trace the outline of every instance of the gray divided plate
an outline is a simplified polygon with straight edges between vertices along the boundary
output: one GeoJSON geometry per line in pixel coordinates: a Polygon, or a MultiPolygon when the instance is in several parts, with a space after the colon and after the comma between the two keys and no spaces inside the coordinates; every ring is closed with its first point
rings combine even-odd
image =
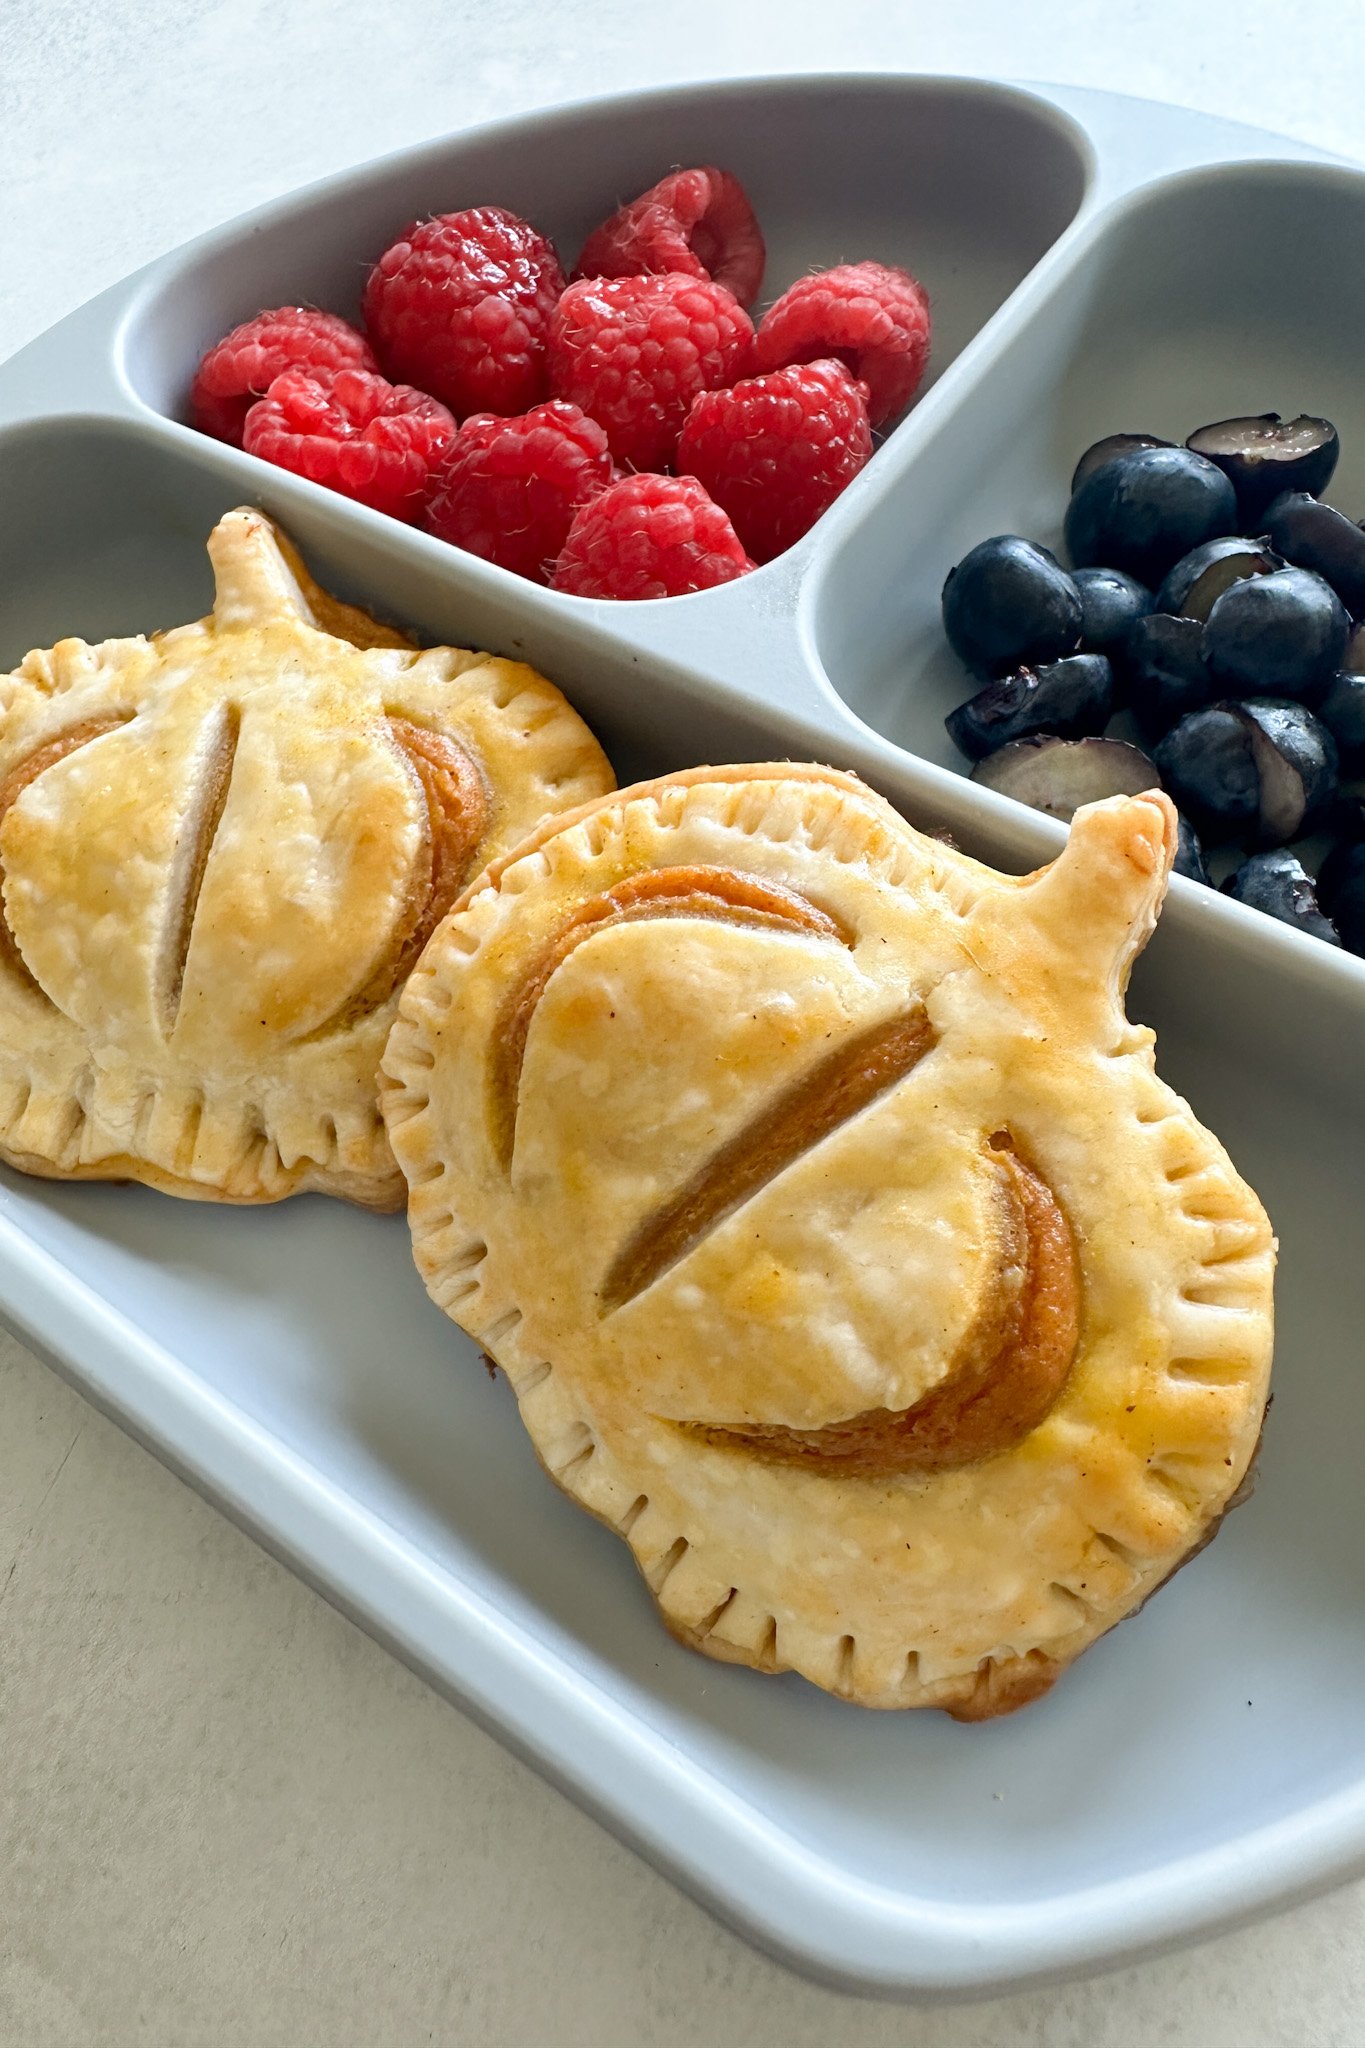
{"type": "MultiPolygon", "coordinates": [[[[947,826],[971,853],[1022,871],[1052,854],[1062,828],[962,778],[941,724],[964,685],[940,643],[936,596],[947,568],[979,537],[1006,529],[1054,537],[1074,456],[1102,432],[1136,427],[1180,439],[1198,421],[1273,407],[1333,417],[1346,451],[1332,495],[1365,512],[1365,266],[1365,174],[1251,130],[1101,94],[883,76],[746,83],[625,97],[486,128],[350,173],[217,232],[103,295],[0,369],[0,667],[66,633],[96,638],[196,617],[210,598],[204,536],[223,509],[255,500],[281,519],[324,582],[438,638],[525,655],[563,685],[628,776],[708,760],[810,756],[854,767],[925,827],[947,826]],[[769,291],[812,266],[866,255],[906,264],[928,283],[938,320],[932,382],[868,469],[796,550],[738,584],[683,599],[617,607],[542,591],[181,425],[196,356],[233,321],[287,300],[353,310],[365,264],[413,214],[493,200],[531,215],[569,254],[611,206],[674,164],[711,160],[740,174],[770,237],[769,291]]],[[[226,1212],[125,1189],[0,1180],[0,1311],[73,1379],[336,1601],[730,1922],[794,1964],[851,1987],[920,1994],[970,1991],[1096,1965],[1209,1929],[1338,1879],[1365,1862],[1365,1551],[1361,1535],[1365,964],[1180,879],[1134,987],[1134,1009],[1158,1027],[1160,1062],[1263,1195],[1283,1243],[1276,1397],[1256,1499],[1157,1602],[1102,1642],[1046,1701],[998,1725],[857,1712],[800,1683],[709,1664],[664,1635],[624,1547],[544,1482],[503,1386],[422,1294],[402,1226],[308,1197],[282,1211],[226,1212]]]]}

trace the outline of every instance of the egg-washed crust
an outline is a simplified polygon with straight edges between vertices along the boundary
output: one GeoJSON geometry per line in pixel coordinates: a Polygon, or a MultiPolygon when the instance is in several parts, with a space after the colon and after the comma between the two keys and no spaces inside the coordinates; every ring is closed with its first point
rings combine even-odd
{"type": "Polygon", "coordinates": [[[409,1192],[415,1258],[432,1297],[508,1375],[539,1459],[564,1491],[627,1539],[670,1631],[705,1654],[771,1672],[789,1670],[868,1707],[938,1706],[969,1720],[1021,1706],[1160,1584],[1215,1526],[1248,1471],[1267,1402],[1275,1245],[1263,1210],[1216,1140],[1155,1073],[1152,1034],[1123,1015],[1128,970],[1154,925],[1174,854],[1174,812],[1157,793],[1082,810],[1063,856],[1033,876],[1007,877],[916,831],[850,775],[778,763],[699,770],[630,788],[543,828],[478,879],[437,932],[406,988],[383,1062],[381,1102],[409,1192]],[[1050,1324],[1067,1368],[1040,1421],[1025,1413],[1005,1448],[960,1462],[853,1470],[819,1451],[866,1411],[901,1419],[948,1388],[997,1289],[1031,1284],[1018,1262],[990,1267],[1002,1145],[1019,1157],[1066,1224],[1051,1240],[1052,1283],[1071,1269],[1073,1293],[1050,1324]],[[681,1188],[752,1131],[786,1130],[779,1103],[842,1044],[918,1002],[929,1021],[893,1079],[754,1185],[736,1175],[737,1205],[648,1265],[638,1291],[606,1286],[634,1238],[671,1231],[681,1188]],[[739,913],[602,919],[575,945],[562,940],[576,915],[651,876],[703,869],[801,899],[832,928],[762,929],[739,913]],[[509,989],[537,991],[509,1117],[504,1043],[509,989]],[[811,1462],[733,1440],[743,1430],[808,1433],[811,1462]]]}
{"type": "Polygon", "coordinates": [[[375,1101],[375,1072],[405,975],[437,919],[471,876],[545,819],[610,791],[614,780],[600,748],[558,691],[528,666],[467,650],[428,648],[320,590],[291,543],[256,510],[227,513],[207,542],[217,584],[213,613],[194,624],[94,645],[72,638],[31,654],[0,682],[0,1155],[26,1173],[59,1179],[132,1179],[183,1197],[255,1204],[314,1189],[381,1210],[401,1208],[404,1190],[375,1101]]]}

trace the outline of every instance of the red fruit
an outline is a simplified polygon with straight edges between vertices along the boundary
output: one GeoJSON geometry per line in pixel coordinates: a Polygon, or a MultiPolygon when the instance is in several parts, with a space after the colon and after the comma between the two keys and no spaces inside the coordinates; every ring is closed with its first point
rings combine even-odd
{"type": "Polygon", "coordinates": [[[455,424],[447,409],[424,393],[363,371],[347,369],[317,374],[293,368],[279,375],[247,415],[243,446],[252,453],[399,519],[412,520],[419,516],[432,468],[454,436],[455,424]]]}
{"type": "Polygon", "coordinates": [[[588,598],[649,599],[683,594],[728,582],[753,568],[726,515],[694,478],[636,474],[609,485],[576,514],[552,579],[554,588],[588,598]]]}
{"type": "Polygon", "coordinates": [[[799,279],[767,312],[758,331],[754,361],[760,372],[826,357],[838,358],[869,388],[869,418],[875,427],[906,406],[924,374],[930,347],[930,311],[924,289],[907,272],[870,262],[842,266],[799,279]]]}
{"type": "Polygon", "coordinates": [[[728,172],[710,166],[673,172],[613,215],[585,242],[575,275],[613,277],[645,273],[680,272],[711,279],[727,287],[746,308],[757,296],[765,264],[765,245],[758,221],[740,182],[728,172]]]}
{"type": "Polygon", "coordinates": [[[703,393],[693,402],[678,446],[677,469],[696,477],[729,516],[744,547],[757,563],[768,561],[799,539],[867,462],[873,447],[863,387],[837,360],[790,367],[740,382],[728,390],[703,393]]]}
{"type": "Polygon", "coordinates": [[[286,306],[263,312],[234,328],[203,355],[190,391],[193,421],[200,430],[240,447],[247,411],[282,371],[296,366],[320,373],[349,366],[375,373],[379,367],[363,334],[339,316],[307,307],[286,306]]]}
{"type": "Polygon", "coordinates": [[[384,252],[370,274],[364,297],[364,318],[385,374],[431,393],[460,417],[481,411],[519,414],[546,394],[545,347],[551,313],[566,282],[555,250],[535,228],[502,208],[488,206],[442,215],[413,224],[384,252]]]}
{"type": "Polygon", "coordinates": [[[487,414],[473,416],[460,426],[432,478],[426,509],[426,526],[437,536],[523,576],[545,583],[566,538],[576,510],[612,481],[613,466],[604,431],[575,406],[555,399],[510,420],[487,414]]]}
{"type": "Polygon", "coordinates": [[[581,407],[603,426],[616,461],[639,470],[658,470],[671,461],[687,410],[700,391],[729,384],[748,370],[753,341],[753,325],[730,291],[708,279],[670,272],[657,275],[588,279],[569,286],[557,306],[550,330],[550,372],[555,393],[581,407]]]}

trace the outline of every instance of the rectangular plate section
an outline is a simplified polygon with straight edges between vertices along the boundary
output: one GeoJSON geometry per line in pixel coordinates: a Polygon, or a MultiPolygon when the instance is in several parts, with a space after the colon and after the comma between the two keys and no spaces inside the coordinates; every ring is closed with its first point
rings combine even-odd
{"type": "MultiPolygon", "coordinates": [[[[750,83],[612,101],[482,131],[337,180],[172,257],[84,310],[0,371],[0,666],[57,637],[143,630],[197,616],[210,595],[202,541],[217,514],[245,499],[278,514],[326,583],[436,637],[527,655],[563,685],[629,776],[710,760],[814,756],[859,769],[923,826],[948,825],[968,851],[1017,869],[1048,856],[1061,831],[958,776],[941,732],[952,684],[936,650],[937,585],[966,544],[1006,525],[1047,533],[1074,453],[1098,432],[1273,405],[1331,412],[1359,463],[1365,444],[1359,281],[1341,258],[1365,228],[1365,178],[1246,131],[1100,96],[888,78],[750,83]],[[772,234],[774,289],[808,266],[868,254],[907,262],[930,283],[938,319],[937,379],[870,468],[798,550],[728,590],[616,609],[553,596],[194,434],[178,420],[197,351],[232,320],[290,297],[348,306],[362,264],[412,212],[491,199],[526,209],[573,249],[585,228],[669,163],[713,160],[740,172],[772,234]]],[[[0,1179],[0,1310],[75,1380],[347,1609],[727,1918],[788,1960],[846,1985],[906,1993],[963,1992],[1094,1964],[1202,1930],[1328,1881],[1365,1860],[1365,1634],[1358,1468],[1365,1427],[1362,1121],[1365,1117],[1365,967],[1192,886],[1179,883],[1134,989],[1134,1009],[1159,1027],[1162,1070],[1219,1133],[1266,1202],[1283,1244],[1277,1396],[1255,1501],[1157,1602],[1100,1644],[1048,1700],[999,1725],[856,1712],[791,1679],[764,1680],[693,1657],[663,1634],[623,1546],[544,1482],[505,1389],[422,1294],[402,1226],[309,1197],[281,1212],[222,1212],[127,1189],[0,1179]]]]}

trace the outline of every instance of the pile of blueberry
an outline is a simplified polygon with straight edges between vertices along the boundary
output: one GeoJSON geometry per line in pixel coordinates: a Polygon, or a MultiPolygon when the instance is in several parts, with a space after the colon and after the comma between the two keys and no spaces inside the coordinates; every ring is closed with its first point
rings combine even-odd
{"type": "Polygon", "coordinates": [[[1319,499],[1335,470],[1340,440],[1328,420],[1267,415],[1222,421],[1196,430],[1182,448],[1147,434],[1113,434],[1090,447],[1077,464],[1064,526],[1069,573],[1048,549],[1013,534],[983,540],[949,573],[942,596],[943,625],[952,648],[984,686],[946,718],[947,729],[980,782],[1064,819],[1083,802],[1163,785],[1182,811],[1178,871],[1208,883],[1204,846],[1233,847],[1248,855],[1222,885],[1230,894],[1327,941],[1365,955],[1365,797],[1342,784],[1365,773],[1365,530],[1319,499]],[[1333,841],[1315,881],[1289,845],[1322,832],[1333,841]],[[1140,741],[1104,734],[1115,713],[1126,713],[1140,741]]]}

